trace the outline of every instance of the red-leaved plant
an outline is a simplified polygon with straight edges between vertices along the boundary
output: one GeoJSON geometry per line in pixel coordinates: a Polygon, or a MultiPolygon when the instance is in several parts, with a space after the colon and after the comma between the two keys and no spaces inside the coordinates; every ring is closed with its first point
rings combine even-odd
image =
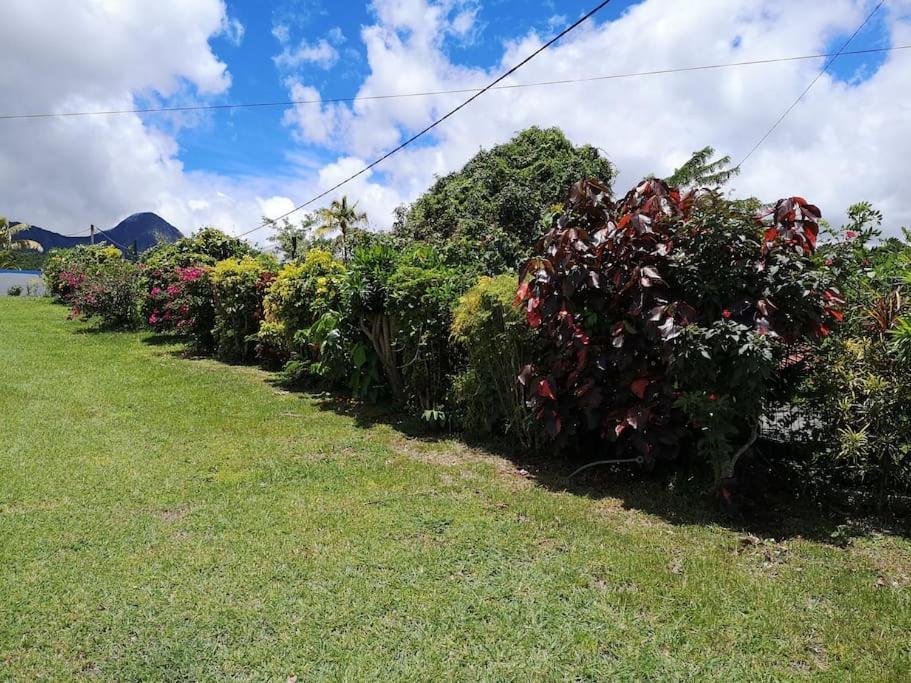
{"type": "Polygon", "coordinates": [[[710,191],[681,193],[658,179],[646,179],[616,204],[608,187],[589,180],[572,187],[565,210],[554,216],[552,226],[521,273],[517,302],[523,304],[529,324],[538,331],[539,353],[534,366],[526,367],[520,378],[528,390],[530,406],[558,447],[590,441],[614,444],[617,457],[638,458],[647,463],[675,456],[687,437],[695,437],[701,453],[715,466],[716,484],[731,478],[743,441],[752,442],[764,402],[779,387],[783,369],[794,365],[794,345],[827,334],[827,325],[838,316],[839,296],[812,263],[821,212],[801,198],[785,199],[757,215],[757,203],[729,201],[710,191]]]}

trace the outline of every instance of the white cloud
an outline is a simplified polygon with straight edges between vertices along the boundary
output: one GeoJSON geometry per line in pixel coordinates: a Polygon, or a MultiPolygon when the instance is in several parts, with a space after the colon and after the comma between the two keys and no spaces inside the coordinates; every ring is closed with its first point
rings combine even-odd
{"type": "MultiPolygon", "coordinates": [[[[372,171],[368,171],[348,184],[329,199],[346,194],[354,201],[358,202],[360,208],[366,212],[373,228],[383,229],[389,227],[389,218],[393,212],[405,199],[396,188],[370,180],[374,175],[372,171]]],[[[366,165],[365,160],[355,157],[344,157],[324,167],[319,171],[317,190],[322,192],[362,170],[366,165]]]]}
{"type": "MultiPolygon", "coordinates": [[[[3,55],[0,82],[4,113],[45,112],[136,108],[140,98],[169,103],[195,101],[227,93],[232,80],[225,64],[210,50],[209,38],[227,33],[239,41],[241,26],[227,17],[223,0],[87,0],[77,3],[61,3],[54,0],[4,0],[0,32],[3,55]]],[[[184,169],[176,136],[181,129],[205,119],[199,117],[155,118],[151,124],[133,115],[0,121],[0,214],[63,232],[77,232],[91,223],[110,227],[134,211],[154,211],[186,232],[209,224],[240,232],[257,224],[261,216],[256,197],[273,195],[280,186],[294,192],[303,191],[300,180],[292,178],[233,178],[184,169]]]]}
{"type": "Polygon", "coordinates": [[[331,103],[323,105],[319,91],[313,87],[305,86],[296,78],[290,77],[284,81],[293,100],[302,103],[284,113],[283,122],[294,129],[295,136],[299,141],[323,144],[330,143],[335,132],[345,126],[351,117],[349,111],[343,105],[331,103]]]}
{"type": "Polygon", "coordinates": [[[274,58],[276,64],[281,68],[290,70],[298,68],[305,64],[314,64],[324,69],[328,69],[335,65],[339,58],[339,54],[335,47],[325,39],[320,39],[317,43],[311,44],[306,41],[302,41],[295,47],[286,46],[281,54],[274,58]]]}
{"type": "Polygon", "coordinates": [[[294,71],[304,65],[312,64],[327,70],[332,68],[338,62],[340,55],[336,47],[344,43],[346,39],[344,33],[340,27],[334,27],[328,31],[327,38],[322,38],[313,43],[304,38],[296,45],[291,45],[291,27],[283,21],[278,21],[273,26],[272,34],[283,48],[281,53],[273,58],[276,65],[284,71],[294,71]]]}
{"type": "MultiPolygon", "coordinates": [[[[455,170],[480,148],[498,144],[529,125],[559,126],[577,143],[591,143],[603,149],[622,171],[616,187],[621,191],[648,173],[668,174],[695,150],[709,144],[739,159],[815,76],[822,60],[489,93],[438,128],[423,144],[395,156],[381,167],[383,174],[369,184],[411,200],[431,183],[434,175],[455,170]]],[[[750,161],[734,184],[738,193],[772,199],[792,193],[810,197],[837,223],[850,203],[867,198],[882,208],[891,227],[911,223],[911,208],[905,200],[903,171],[911,151],[907,91],[908,55],[894,52],[868,80],[849,84],[826,75],[750,161]]],[[[515,83],[823,52],[855,29],[872,7],[871,0],[834,0],[799,4],[784,0],[706,0],[697,4],[662,0],[644,0],[610,23],[588,24],[531,63],[509,81],[515,83]]],[[[478,87],[541,46],[543,38],[533,32],[505,44],[500,62],[489,70],[462,66],[449,58],[445,38],[458,32],[454,23],[463,9],[451,0],[373,0],[376,23],[361,30],[370,72],[360,88],[360,95],[478,87]]],[[[370,159],[392,148],[406,132],[414,132],[464,99],[465,95],[357,102],[350,106],[297,107],[285,120],[299,128],[300,140],[325,145],[345,157],[370,159]]],[[[899,0],[884,11],[893,45],[910,42],[909,0],[899,0]]]]}
{"type": "Polygon", "coordinates": [[[273,26],[272,35],[282,44],[286,44],[290,39],[290,27],[284,23],[277,23],[273,26]]]}
{"type": "Polygon", "coordinates": [[[245,33],[245,27],[237,18],[226,18],[223,22],[222,32],[228,40],[236,46],[240,46],[242,44],[245,33]]]}
{"type": "Polygon", "coordinates": [[[274,196],[266,199],[260,198],[256,199],[259,206],[263,217],[268,220],[275,220],[280,216],[292,211],[295,206],[294,202],[290,198],[281,196],[274,196]]]}
{"type": "Polygon", "coordinates": [[[453,33],[460,36],[465,36],[474,28],[478,9],[478,7],[464,10],[458,13],[452,21],[451,26],[453,33]]]}
{"type": "Polygon", "coordinates": [[[196,212],[200,212],[205,211],[211,207],[211,203],[209,201],[202,199],[190,199],[187,203],[189,210],[196,212]]]}

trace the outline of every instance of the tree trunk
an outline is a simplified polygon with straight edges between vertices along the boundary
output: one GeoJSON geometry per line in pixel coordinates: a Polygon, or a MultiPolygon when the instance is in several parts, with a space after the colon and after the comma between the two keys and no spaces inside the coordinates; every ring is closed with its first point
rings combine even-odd
{"type": "Polygon", "coordinates": [[[381,314],[374,314],[366,321],[361,321],[360,327],[371,343],[379,358],[391,390],[396,401],[404,401],[404,385],[398,365],[396,361],[393,345],[393,336],[392,321],[389,316],[381,314]]]}

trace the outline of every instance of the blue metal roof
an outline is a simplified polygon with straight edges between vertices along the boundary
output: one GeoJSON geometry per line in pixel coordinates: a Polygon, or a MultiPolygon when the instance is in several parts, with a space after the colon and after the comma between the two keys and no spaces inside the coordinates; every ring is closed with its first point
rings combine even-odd
{"type": "Polygon", "coordinates": [[[4,269],[0,269],[0,274],[6,274],[29,275],[39,277],[43,275],[42,271],[18,270],[4,269]]]}

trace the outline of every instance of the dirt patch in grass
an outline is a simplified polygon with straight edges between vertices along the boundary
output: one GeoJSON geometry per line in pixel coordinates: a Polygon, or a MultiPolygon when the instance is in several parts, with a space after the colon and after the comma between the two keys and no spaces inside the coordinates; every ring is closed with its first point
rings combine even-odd
{"type": "Polygon", "coordinates": [[[190,512],[190,507],[186,504],[182,504],[177,506],[169,508],[155,510],[153,513],[156,517],[166,522],[177,522],[184,518],[190,512]]]}
{"type": "Polygon", "coordinates": [[[491,468],[511,487],[521,489],[531,488],[534,484],[534,476],[532,472],[517,466],[506,458],[495,455],[481,449],[472,447],[466,444],[452,441],[438,442],[430,442],[415,438],[396,436],[391,445],[396,452],[423,463],[449,468],[457,468],[461,477],[469,479],[474,478],[471,469],[466,469],[466,465],[480,465],[491,468]]]}

